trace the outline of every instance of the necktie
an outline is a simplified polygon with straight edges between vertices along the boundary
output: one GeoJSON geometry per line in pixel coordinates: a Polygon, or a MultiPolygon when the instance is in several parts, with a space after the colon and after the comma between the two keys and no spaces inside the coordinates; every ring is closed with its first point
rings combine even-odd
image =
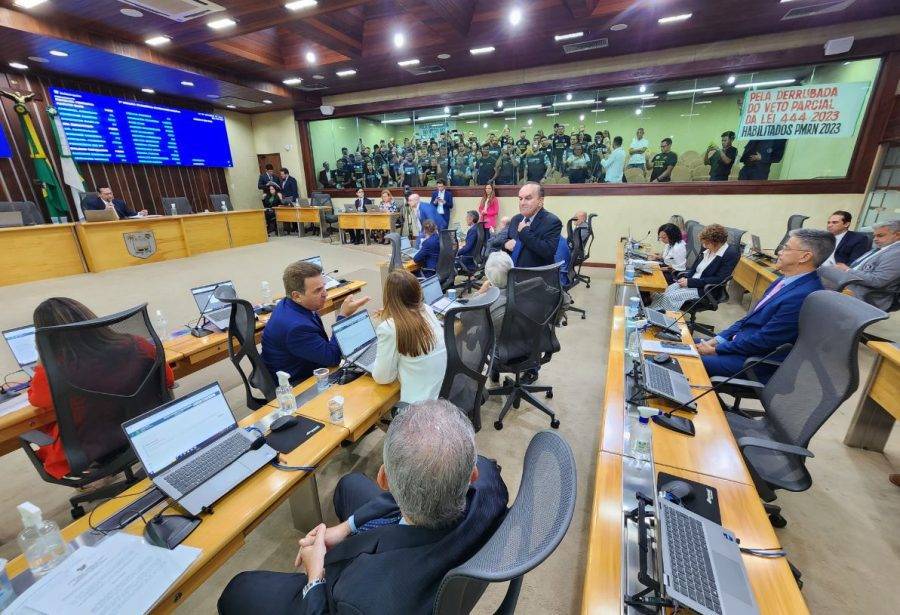
{"type": "Polygon", "coordinates": [[[866,261],[878,251],[878,248],[873,248],[868,252],[863,255],[854,261],[850,266],[851,269],[858,269],[866,261]]]}
{"type": "Polygon", "coordinates": [[[766,295],[759,301],[754,309],[754,312],[757,311],[777,294],[785,285],[784,278],[781,278],[767,295],[766,295]]]}
{"type": "MultiPolygon", "coordinates": [[[[517,238],[516,243],[511,256],[514,265],[518,265],[518,259],[520,255],[523,248],[523,243],[517,238]]],[[[531,223],[530,218],[525,218],[524,221],[526,225],[531,223]]]]}

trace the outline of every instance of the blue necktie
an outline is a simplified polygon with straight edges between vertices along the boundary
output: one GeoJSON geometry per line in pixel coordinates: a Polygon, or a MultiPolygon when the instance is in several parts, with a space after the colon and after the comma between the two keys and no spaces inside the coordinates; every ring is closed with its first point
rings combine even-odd
{"type": "MultiPolygon", "coordinates": [[[[523,244],[520,239],[516,239],[516,244],[514,248],[511,257],[513,264],[517,266],[519,257],[523,248],[523,244]]],[[[525,218],[524,220],[526,224],[530,224],[530,218],[525,218]]]]}

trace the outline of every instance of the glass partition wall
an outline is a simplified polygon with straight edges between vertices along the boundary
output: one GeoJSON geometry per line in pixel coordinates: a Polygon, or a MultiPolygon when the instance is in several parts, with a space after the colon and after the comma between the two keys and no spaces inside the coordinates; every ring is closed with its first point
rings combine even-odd
{"type": "Polygon", "coordinates": [[[604,89],[564,92],[510,100],[495,99],[473,103],[363,116],[311,121],[309,128],[319,188],[431,187],[439,178],[455,186],[512,185],[533,179],[549,184],[825,179],[846,177],[879,68],[879,58],[631,85],[604,89]]]}

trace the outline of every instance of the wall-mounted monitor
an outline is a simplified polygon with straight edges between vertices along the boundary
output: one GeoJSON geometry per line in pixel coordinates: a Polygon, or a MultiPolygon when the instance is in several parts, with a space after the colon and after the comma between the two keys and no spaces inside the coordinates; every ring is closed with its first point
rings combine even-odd
{"type": "Polygon", "coordinates": [[[0,158],[12,158],[11,148],[6,136],[3,130],[0,126],[0,158]]]}
{"type": "Polygon", "coordinates": [[[51,88],[50,92],[59,115],[74,159],[78,161],[180,166],[233,167],[224,117],[219,115],[59,88],[51,88]]]}

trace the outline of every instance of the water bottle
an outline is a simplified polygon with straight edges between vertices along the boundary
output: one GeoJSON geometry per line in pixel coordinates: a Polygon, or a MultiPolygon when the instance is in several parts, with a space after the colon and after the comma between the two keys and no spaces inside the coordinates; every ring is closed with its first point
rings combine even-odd
{"type": "Polygon", "coordinates": [[[624,281],[627,283],[633,283],[635,278],[635,270],[634,266],[631,262],[627,262],[625,266],[624,273],[624,281]]]}
{"type": "Polygon", "coordinates": [[[225,201],[223,201],[225,200],[221,201],[221,211],[223,212],[227,212],[228,210],[225,201]]]}
{"type": "Polygon", "coordinates": [[[263,280],[261,283],[261,297],[263,306],[268,306],[272,304],[273,300],[272,290],[268,281],[263,280]]]}
{"type": "Polygon", "coordinates": [[[43,520],[41,509],[29,502],[23,502],[18,508],[24,528],[19,534],[17,539],[20,548],[24,554],[30,569],[35,576],[39,576],[50,570],[68,555],[69,549],[61,534],[59,527],[55,522],[43,520]]]}
{"type": "Polygon", "coordinates": [[[171,215],[177,215],[177,210],[176,205],[175,203],[171,203],[170,206],[171,215]]]}
{"type": "Polygon", "coordinates": [[[168,322],[164,314],[161,310],[156,310],[154,322],[154,326],[159,337],[163,341],[167,340],[169,336],[168,327],[168,322]]]}
{"type": "Polygon", "coordinates": [[[279,412],[280,416],[284,416],[295,413],[297,409],[296,400],[291,386],[289,382],[289,374],[280,370],[276,375],[278,379],[278,386],[276,389],[276,397],[279,403],[279,412]]]}
{"type": "Polygon", "coordinates": [[[628,304],[626,308],[626,317],[633,320],[637,318],[640,312],[640,298],[637,296],[632,296],[629,300],[628,304]]]}
{"type": "Polygon", "coordinates": [[[9,562],[5,559],[0,557],[0,611],[2,611],[12,603],[15,599],[16,595],[6,571],[6,567],[9,562]]]}
{"type": "Polygon", "coordinates": [[[650,418],[653,409],[641,406],[639,409],[639,416],[635,422],[633,422],[631,430],[631,454],[634,459],[641,461],[649,461],[651,457],[651,428],[649,424],[650,418]]]}

